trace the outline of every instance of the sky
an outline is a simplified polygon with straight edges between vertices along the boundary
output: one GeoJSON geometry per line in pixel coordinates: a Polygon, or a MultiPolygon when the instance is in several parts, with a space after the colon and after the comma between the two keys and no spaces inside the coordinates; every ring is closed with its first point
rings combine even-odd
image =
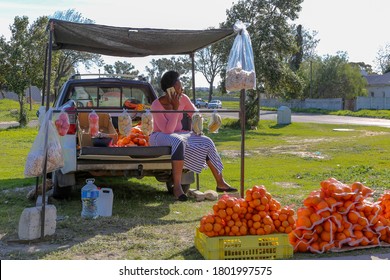
{"type": "MultiPolygon", "coordinates": [[[[55,0],[0,0],[0,34],[9,39],[10,33],[9,27],[13,22],[15,16],[28,16],[31,24],[38,17],[43,15],[50,16],[56,11],[65,11],[69,9],[74,9],[82,14],[86,18],[92,19],[98,24],[117,26],[176,29],[204,29],[217,26],[226,19],[226,10],[239,1],[231,0],[198,0],[194,1],[180,0],[144,0],[140,1],[128,0],[109,1],[105,0],[71,0],[67,1],[55,0]]],[[[372,65],[375,69],[375,59],[379,49],[390,43],[390,33],[386,31],[388,12],[390,8],[390,1],[386,0],[305,0],[302,5],[302,9],[298,19],[294,23],[303,25],[305,29],[318,32],[317,38],[320,42],[317,48],[317,55],[335,55],[337,51],[346,51],[351,62],[364,62],[372,65]]],[[[159,57],[129,58],[108,57],[104,56],[105,63],[112,64],[118,60],[126,60],[131,63],[142,73],[151,59],[159,57]]],[[[207,82],[198,74],[197,78],[197,86],[207,86],[207,82]]]]}

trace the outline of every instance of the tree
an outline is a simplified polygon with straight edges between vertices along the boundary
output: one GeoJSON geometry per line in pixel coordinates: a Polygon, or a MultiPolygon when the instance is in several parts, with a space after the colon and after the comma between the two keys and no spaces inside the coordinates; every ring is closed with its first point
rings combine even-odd
{"type": "Polygon", "coordinates": [[[303,59],[303,42],[302,25],[298,25],[297,28],[297,33],[295,37],[296,44],[298,49],[291,59],[290,63],[290,67],[294,72],[298,71],[303,59]]]}
{"type": "Polygon", "coordinates": [[[188,74],[191,70],[191,62],[189,58],[183,57],[175,57],[173,56],[169,59],[165,58],[157,59],[153,59],[150,61],[151,67],[145,67],[147,74],[148,72],[149,81],[156,90],[160,93],[162,93],[160,87],[160,83],[162,75],[167,71],[171,70],[175,70],[180,74],[180,78],[183,85],[184,89],[187,89],[191,87],[191,77],[188,76],[188,74]]]}
{"type": "Polygon", "coordinates": [[[357,96],[361,96],[366,95],[366,80],[361,76],[360,68],[356,65],[349,63],[347,55],[345,52],[339,52],[334,56],[325,56],[320,63],[319,67],[316,70],[314,82],[314,97],[321,98],[338,98],[351,99],[357,96]]]}
{"type": "Polygon", "coordinates": [[[8,43],[3,36],[0,39],[0,50],[1,62],[0,79],[2,87],[6,86],[7,90],[15,92],[18,96],[20,110],[18,119],[21,126],[27,125],[27,115],[24,108],[25,98],[24,93],[25,89],[34,84],[42,89],[43,73],[43,59],[41,42],[43,41],[44,35],[41,31],[47,21],[44,17],[38,18],[30,27],[28,17],[25,16],[21,17],[15,17],[13,25],[10,27],[11,37],[8,43]]]}
{"type": "Polygon", "coordinates": [[[380,72],[383,74],[390,72],[390,45],[388,42],[385,46],[380,48],[377,53],[376,60],[376,66],[379,72],[380,72]]]}
{"type": "Polygon", "coordinates": [[[204,48],[196,53],[196,70],[202,73],[206,80],[209,84],[209,94],[208,101],[210,102],[212,99],[214,83],[216,77],[226,65],[222,58],[222,53],[218,52],[218,48],[217,44],[204,48]]]}
{"type": "MultiPolygon", "coordinates": [[[[57,96],[58,90],[60,86],[62,80],[67,77],[76,72],[76,68],[82,64],[86,69],[90,69],[94,64],[100,67],[103,63],[101,55],[97,54],[77,51],[71,50],[63,50],[56,53],[53,57],[55,67],[53,67],[55,73],[54,84],[54,95],[57,96]]],[[[81,13],[78,12],[73,9],[70,9],[66,11],[59,11],[55,12],[52,18],[74,22],[83,23],[93,23],[94,21],[83,17],[81,13]]]]}
{"type": "MultiPolygon", "coordinates": [[[[238,19],[248,24],[248,31],[250,35],[255,59],[255,65],[258,91],[263,90],[272,94],[278,94],[282,92],[282,96],[289,97],[287,95],[296,94],[303,90],[303,85],[301,79],[286,65],[289,59],[297,50],[296,44],[290,23],[298,18],[298,14],[301,9],[302,0],[243,0],[234,5],[227,12],[227,19],[223,26],[232,26],[238,19]]],[[[248,91],[248,98],[246,104],[246,110],[254,114],[247,114],[246,123],[250,125],[257,125],[259,118],[259,94],[255,91],[248,91]]]]}
{"type": "Polygon", "coordinates": [[[135,66],[125,61],[121,62],[122,61],[117,61],[113,64],[115,65],[104,65],[104,69],[105,73],[110,74],[121,74],[130,75],[133,79],[139,76],[139,72],[138,70],[134,70],[135,68],[135,66]]]}

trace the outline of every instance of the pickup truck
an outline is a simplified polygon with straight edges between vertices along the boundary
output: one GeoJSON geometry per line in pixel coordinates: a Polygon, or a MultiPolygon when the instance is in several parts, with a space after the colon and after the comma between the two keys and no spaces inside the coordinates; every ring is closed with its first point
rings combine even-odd
{"type": "MultiPolygon", "coordinates": [[[[133,146],[127,147],[109,146],[105,147],[93,146],[90,141],[84,143],[79,133],[85,133],[81,127],[81,113],[87,114],[93,110],[97,113],[108,114],[116,133],[118,129],[118,117],[126,108],[131,117],[133,125],[139,124],[143,112],[132,108],[129,104],[141,105],[144,110],[148,109],[157,96],[153,88],[148,82],[117,77],[104,76],[100,75],[93,78],[90,74],[85,76],[79,75],[72,76],[62,87],[54,104],[55,113],[62,109],[68,113],[70,121],[70,128],[66,136],[60,137],[65,163],[63,168],[52,173],[53,191],[53,198],[65,198],[70,194],[71,188],[75,184],[78,177],[82,175],[95,176],[116,176],[133,177],[141,179],[145,176],[153,176],[160,182],[165,182],[168,191],[173,192],[171,161],[170,152],[172,147],[166,146],[133,146]]],[[[183,169],[183,177],[182,181],[183,191],[187,191],[194,180],[194,173],[183,169]]],[[[183,126],[188,128],[191,120],[185,115],[183,119],[183,126]]]]}

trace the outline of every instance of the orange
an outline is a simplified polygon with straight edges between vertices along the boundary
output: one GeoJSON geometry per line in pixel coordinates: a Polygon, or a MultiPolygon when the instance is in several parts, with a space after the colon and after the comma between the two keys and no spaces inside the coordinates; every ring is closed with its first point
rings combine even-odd
{"type": "Polygon", "coordinates": [[[260,222],[256,221],[258,222],[254,222],[253,224],[253,228],[258,229],[259,229],[261,225],[260,222]]]}
{"type": "Polygon", "coordinates": [[[247,227],[244,225],[242,225],[239,230],[239,231],[242,235],[246,235],[248,231],[247,227]]]}
{"type": "Polygon", "coordinates": [[[359,217],[357,223],[358,221],[358,225],[359,223],[362,227],[366,227],[368,224],[367,219],[363,218],[364,217],[359,217]]]}
{"type": "Polygon", "coordinates": [[[205,223],[209,223],[213,224],[215,221],[215,219],[213,215],[207,215],[205,218],[205,223]]]}
{"type": "Polygon", "coordinates": [[[353,224],[357,223],[357,222],[359,218],[358,214],[356,212],[352,211],[350,211],[347,216],[348,216],[348,220],[353,224]]]}
{"type": "Polygon", "coordinates": [[[330,232],[326,231],[323,231],[320,236],[323,241],[330,242],[331,240],[331,236],[330,232]]]}
{"type": "Polygon", "coordinates": [[[272,227],[269,225],[265,225],[264,228],[264,230],[266,234],[270,234],[272,231],[272,227]]]}
{"type": "Polygon", "coordinates": [[[328,205],[326,201],[322,200],[316,205],[315,204],[316,209],[320,209],[319,210],[328,208],[328,205]]]}
{"type": "Polygon", "coordinates": [[[287,234],[291,232],[292,232],[293,228],[291,226],[287,226],[285,229],[285,233],[287,234]]]}
{"type": "Polygon", "coordinates": [[[298,223],[296,223],[298,227],[302,226],[308,228],[309,228],[313,225],[312,224],[310,220],[311,219],[305,216],[300,216],[302,217],[298,217],[297,222],[298,223]]]}
{"type": "Polygon", "coordinates": [[[266,234],[263,228],[259,228],[256,230],[256,234],[258,235],[262,235],[266,234]]]}
{"type": "Polygon", "coordinates": [[[235,204],[235,200],[233,198],[229,197],[226,201],[226,207],[228,207],[233,208],[235,204]]]}
{"type": "Polygon", "coordinates": [[[310,215],[310,219],[313,224],[321,220],[322,218],[319,214],[315,213],[313,213],[310,215]]]}
{"type": "Polygon", "coordinates": [[[321,224],[317,225],[314,227],[314,229],[319,235],[324,229],[323,228],[323,225],[321,224]]]}
{"type": "Polygon", "coordinates": [[[309,246],[308,244],[301,241],[300,241],[296,249],[299,252],[306,252],[308,250],[309,246]]]}
{"type": "Polygon", "coordinates": [[[238,227],[235,225],[231,227],[231,232],[235,234],[239,232],[239,227],[238,227]]]}
{"type": "Polygon", "coordinates": [[[224,200],[220,199],[217,203],[218,207],[221,209],[225,209],[226,207],[226,202],[224,200]]]}
{"type": "Polygon", "coordinates": [[[253,191],[252,193],[252,197],[253,199],[257,199],[261,198],[261,196],[260,192],[256,191],[253,191]]]}
{"type": "Polygon", "coordinates": [[[288,221],[283,221],[282,224],[283,227],[285,228],[289,226],[290,224],[289,225],[288,221]]]}
{"type": "Polygon", "coordinates": [[[282,214],[279,215],[279,220],[283,222],[284,221],[288,219],[288,216],[287,215],[282,213],[282,214]]]}
{"type": "Polygon", "coordinates": [[[213,227],[214,232],[219,233],[221,231],[222,227],[222,225],[218,223],[215,223],[213,227]]]}
{"type": "MultiPolygon", "coordinates": [[[[263,223],[266,225],[272,225],[273,223],[273,221],[271,217],[267,215],[267,217],[266,215],[263,219],[263,223]]],[[[286,222],[287,222],[287,226],[289,225],[288,221],[283,221],[286,222]]]]}
{"type": "Polygon", "coordinates": [[[252,220],[256,222],[256,221],[260,221],[261,218],[259,214],[255,214],[252,216],[252,220]]]}
{"type": "Polygon", "coordinates": [[[227,214],[225,210],[224,209],[220,209],[218,212],[219,217],[224,218],[228,217],[227,216],[227,214]]]}
{"type": "Polygon", "coordinates": [[[227,215],[232,215],[234,212],[232,208],[231,207],[227,207],[225,210],[227,215]]]}
{"type": "Polygon", "coordinates": [[[337,231],[337,228],[335,224],[330,220],[326,220],[323,224],[324,228],[324,230],[329,232],[333,232],[333,233],[337,231]]]}
{"type": "Polygon", "coordinates": [[[210,223],[206,223],[204,226],[204,228],[206,232],[214,230],[213,229],[213,225],[210,223]]]}
{"type": "Polygon", "coordinates": [[[241,209],[240,204],[236,203],[235,203],[233,207],[233,212],[238,213],[239,213],[241,209]]]}
{"type": "Polygon", "coordinates": [[[259,214],[261,218],[263,218],[267,216],[267,212],[263,211],[261,211],[257,214],[259,214]]]}
{"type": "Polygon", "coordinates": [[[261,197],[261,204],[263,205],[267,205],[269,201],[270,200],[266,197],[261,197]]]}

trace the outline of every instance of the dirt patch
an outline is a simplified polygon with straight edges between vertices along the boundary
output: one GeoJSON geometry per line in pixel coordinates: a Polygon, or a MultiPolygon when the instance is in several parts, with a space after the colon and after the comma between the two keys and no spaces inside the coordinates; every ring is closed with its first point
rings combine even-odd
{"type": "Polygon", "coordinates": [[[294,188],[294,189],[301,188],[301,186],[295,183],[289,182],[275,182],[275,184],[283,188],[289,189],[294,188]]]}

